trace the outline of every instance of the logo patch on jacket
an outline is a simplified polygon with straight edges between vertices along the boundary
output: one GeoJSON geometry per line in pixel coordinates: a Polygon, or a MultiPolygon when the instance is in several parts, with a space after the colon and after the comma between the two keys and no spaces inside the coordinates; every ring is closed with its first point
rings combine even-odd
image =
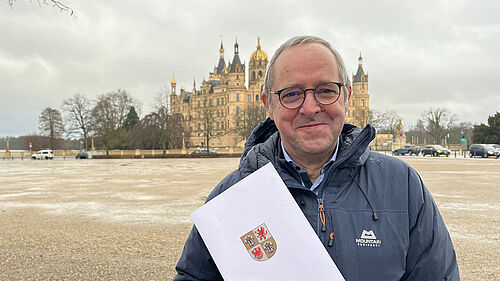
{"type": "Polygon", "coordinates": [[[257,261],[264,261],[269,259],[275,254],[277,249],[277,245],[271,233],[264,223],[240,237],[241,241],[245,246],[248,252],[253,259],[257,261]]]}
{"type": "Polygon", "coordinates": [[[373,230],[363,230],[360,236],[360,238],[356,238],[355,241],[358,247],[380,247],[382,243],[381,244],[381,240],[377,239],[375,234],[373,230]]]}

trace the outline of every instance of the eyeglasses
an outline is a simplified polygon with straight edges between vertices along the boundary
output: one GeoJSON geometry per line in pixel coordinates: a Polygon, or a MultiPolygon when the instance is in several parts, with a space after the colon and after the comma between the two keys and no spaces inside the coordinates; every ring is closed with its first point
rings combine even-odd
{"type": "Polygon", "coordinates": [[[269,92],[272,94],[278,94],[280,102],[285,108],[290,109],[295,109],[300,107],[304,103],[306,96],[306,91],[313,91],[315,100],[320,104],[327,105],[335,103],[339,98],[341,93],[341,89],[346,83],[334,82],[327,82],[325,83],[319,84],[316,88],[304,89],[297,87],[291,87],[282,89],[274,92],[269,92]]]}

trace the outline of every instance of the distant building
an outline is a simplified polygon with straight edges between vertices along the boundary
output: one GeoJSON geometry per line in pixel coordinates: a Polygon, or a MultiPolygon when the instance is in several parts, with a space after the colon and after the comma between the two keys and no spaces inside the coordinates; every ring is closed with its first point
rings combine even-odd
{"type": "Polygon", "coordinates": [[[220,56],[218,63],[209,74],[208,81],[203,80],[198,90],[194,81],[192,91],[181,90],[177,94],[175,76],[171,81],[171,114],[181,113],[191,137],[188,141],[190,146],[206,146],[205,134],[206,130],[205,113],[207,107],[213,110],[213,130],[220,136],[210,139],[210,146],[221,147],[233,147],[238,146],[238,139],[234,130],[237,116],[250,105],[256,105],[263,106],[260,96],[268,61],[268,56],[261,48],[259,37],[256,49],[251,56],[248,67],[249,80],[246,88],[246,66],[242,64],[239,55],[239,45],[235,41],[233,61],[226,65],[224,54],[224,48],[221,41],[219,52],[220,56]]]}
{"type": "MultiPolygon", "coordinates": [[[[206,123],[204,119],[207,115],[207,111],[211,112],[213,130],[216,136],[210,139],[210,146],[223,147],[242,148],[244,141],[240,141],[234,131],[237,116],[250,105],[264,106],[261,100],[261,91],[267,66],[269,60],[267,54],[262,50],[259,37],[256,49],[250,57],[248,65],[248,88],[246,84],[246,65],[242,64],[239,55],[239,45],[235,41],[233,61],[226,64],[224,56],[224,49],[222,41],[220,46],[218,63],[209,74],[208,80],[203,80],[198,89],[194,80],[192,91],[183,90],[177,91],[175,77],[172,78],[171,85],[170,107],[172,115],[182,116],[189,135],[185,141],[187,145],[192,147],[201,146],[206,146],[206,123]]],[[[369,104],[368,85],[368,75],[363,72],[361,55],[360,55],[357,73],[353,77],[353,91],[347,116],[345,121],[364,127],[368,121],[369,104]]]]}
{"type": "Polygon", "coordinates": [[[369,105],[368,82],[368,73],[365,74],[363,68],[363,60],[360,53],[358,60],[358,68],[356,74],[352,76],[352,92],[348,110],[346,117],[346,122],[353,124],[359,127],[364,128],[369,121],[369,105]]]}

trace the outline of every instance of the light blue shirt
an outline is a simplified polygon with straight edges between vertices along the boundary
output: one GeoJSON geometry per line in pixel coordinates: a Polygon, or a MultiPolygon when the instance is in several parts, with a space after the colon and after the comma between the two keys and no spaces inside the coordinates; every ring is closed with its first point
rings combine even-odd
{"type": "MultiPolygon", "coordinates": [[[[339,139],[338,137],[337,143],[334,154],[333,155],[331,159],[323,165],[321,171],[320,175],[310,188],[310,190],[314,191],[317,195],[319,193],[318,192],[317,188],[322,181],[324,177],[324,172],[327,166],[328,165],[336,160],[339,146],[339,139]]],[[[281,147],[286,161],[290,163],[299,173],[303,173],[307,174],[307,171],[299,165],[293,161],[286,151],[283,145],[283,143],[281,140],[281,147]]],[[[307,187],[306,186],[303,180],[301,178],[301,183],[303,187],[307,187]]]]}

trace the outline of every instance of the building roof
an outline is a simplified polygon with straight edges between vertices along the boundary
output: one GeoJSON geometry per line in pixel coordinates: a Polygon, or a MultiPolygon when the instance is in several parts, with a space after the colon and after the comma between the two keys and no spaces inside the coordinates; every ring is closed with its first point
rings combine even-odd
{"type": "Polygon", "coordinates": [[[231,73],[238,72],[244,72],[242,64],[238,54],[239,52],[238,48],[239,46],[237,42],[237,40],[234,46],[234,57],[232,62],[230,71],[231,73]]]}
{"type": "Polygon", "coordinates": [[[362,57],[360,53],[360,55],[358,59],[358,67],[357,72],[353,79],[353,82],[362,82],[361,76],[365,76],[362,65],[363,63],[362,57]]]}
{"type": "Polygon", "coordinates": [[[258,37],[258,41],[257,50],[253,52],[253,53],[250,58],[250,62],[252,62],[254,60],[263,60],[268,61],[268,57],[266,53],[265,52],[261,50],[260,39],[260,37],[258,37]]]}
{"type": "Polygon", "coordinates": [[[211,80],[207,81],[207,83],[211,84],[212,87],[215,87],[220,86],[221,82],[220,84],[220,80],[211,80]]]}
{"type": "Polygon", "coordinates": [[[215,74],[219,75],[222,74],[223,71],[225,67],[225,61],[223,57],[222,56],[219,60],[217,68],[217,73],[215,74]]]}
{"type": "Polygon", "coordinates": [[[358,65],[358,69],[356,75],[354,77],[353,82],[362,82],[361,77],[364,76],[364,72],[362,66],[363,65],[358,65]]]}

